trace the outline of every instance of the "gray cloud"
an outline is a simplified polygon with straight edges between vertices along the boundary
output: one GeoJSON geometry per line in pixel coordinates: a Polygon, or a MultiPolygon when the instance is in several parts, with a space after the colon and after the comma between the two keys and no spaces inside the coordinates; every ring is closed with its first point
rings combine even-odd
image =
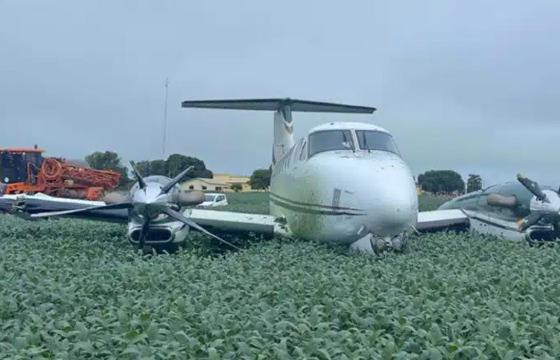
{"type": "Polygon", "coordinates": [[[560,133],[556,106],[560,80],[560,48],[554,43],[560,34],[559,4],[553,1],[435,2],[363,1],[341,3],[283,1],[279,3],[253,1],[219,2],[146,1],[96,2],[16,2],[0,1],[0,144],[25,146],[38,143],[54,155],[79,158],[95,150],[114,149],[126,159],[159,158],[161,150],[164,78],[170,77],[168,151],[200,156],[212,170],[249,173],[255,168],[269,165],[272,134],[272,114],[247,112],[219,112],[180,109],[180,101],[188,99],[292,96],[300,98],[377,106],[380,110],[373,117],[312,114],[296,114],[296,135],[301,135],[323,121],[354,120],[375,122],[393,131],[403,154],[416,174],[430,168],[455,168],[465,175],[471,172],[481,173],[488,183],[510,179],[520,170],[544,182],[560,183],[556,168],[556,138],[560,133]]]}

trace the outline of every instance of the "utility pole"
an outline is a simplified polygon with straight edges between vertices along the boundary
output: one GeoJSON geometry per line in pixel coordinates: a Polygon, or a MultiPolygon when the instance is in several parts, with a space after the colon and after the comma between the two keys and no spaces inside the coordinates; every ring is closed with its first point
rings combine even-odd
{"type": "Polygon", "coordinates": [[[165,160],[166,147],[167,127],[167,116],[168,94],[168,87],[169,83],[168,78],[166,78],[165,83],[165,102],[164,106],[163,127],[162,148],[162,152],[161,156],[162,160],[165,160]]]}

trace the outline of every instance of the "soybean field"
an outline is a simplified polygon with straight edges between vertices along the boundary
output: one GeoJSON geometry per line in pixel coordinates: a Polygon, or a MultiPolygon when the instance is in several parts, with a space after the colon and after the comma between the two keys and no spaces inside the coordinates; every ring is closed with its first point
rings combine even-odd
{"type": "MultiPolygon", "coordinates": [[[[48,221],[27,222],[7,215],[0,215],[0,358],[5,359],[527,359],[556,359],[560,353],[560,268],[559,246],[536,247],[468,234],[436,233],[415,238],[404,253],[379,257],[351,254],[346,249],[302,241],[241,239],[242,250],[237,252],[222,248],[203,237],[194,236],[186,248],[175,254],[142,257],[134,251],[125,238],[126,226],[81,220],[60,219],[48,221]]],[[[267,193],[229,195],[231,210],[267,212],[267,193]]]]}

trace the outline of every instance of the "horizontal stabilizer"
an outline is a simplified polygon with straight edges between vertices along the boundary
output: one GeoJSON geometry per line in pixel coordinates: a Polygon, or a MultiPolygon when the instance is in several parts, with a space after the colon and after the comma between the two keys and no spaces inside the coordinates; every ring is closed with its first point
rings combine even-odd
{"type": "Polygon", "coordinates": [[[377,109],[373,107],[358,106],[323,102],[309,101],[286,98],[274,98],[270,99],[253,99],[231,100],[214,100],[182,101],[182,107],[187,108],[227,109],[244,110],[253,110],[276,111],[287,105],[292,112],[322,112],[345,113],[372,113],[377,109]]]}

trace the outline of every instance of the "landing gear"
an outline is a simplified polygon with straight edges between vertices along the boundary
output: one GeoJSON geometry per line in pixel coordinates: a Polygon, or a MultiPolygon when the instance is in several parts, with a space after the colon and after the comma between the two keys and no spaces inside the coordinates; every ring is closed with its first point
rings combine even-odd
{"type": "Polygon", "coordinates": [[[408,238],[406,234],[402,233],[389,238],[390,237],[382,238],[376,238],[371,236],[370,240],[370,244],[375,254],[380,255],[388,251],[394,251],[399,252],[403,251],[406,246],[408,238]]]}
{"type": "Polygon", "coordinates": [[[355,251],[367,253],[373,253],[377,255],[382,255],[390,251],[401,252],[405,249],[408,241],[408,236],[406,233],[402,233],[391,237],[376,237],[371,234],[366,235],[365,237],[351,244],[351,249],[355,251]]]}

